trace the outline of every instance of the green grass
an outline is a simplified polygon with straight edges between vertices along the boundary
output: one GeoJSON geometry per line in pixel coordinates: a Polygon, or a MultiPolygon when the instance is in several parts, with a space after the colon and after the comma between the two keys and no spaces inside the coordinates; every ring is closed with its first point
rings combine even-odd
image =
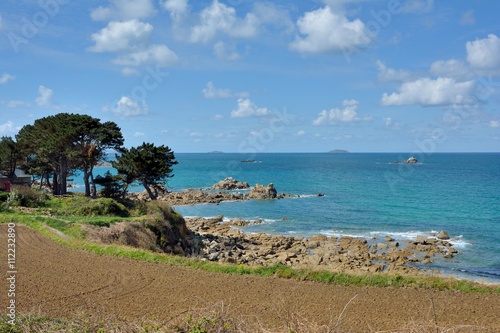
{"type": "Polygon", "coordinates": [[[123,220],[123,218],[115,217],[81,217],[76,216],[70,217],[44,216],[33,214],[13,212],[0,212],[0,220],[5,223],[12,222],[23,224],[38,231],[56,242],[69,248],[82,249],[101,255],[108,255],[149,262],[161,263],[186,267],[207,271],[227,274],[244,275],[251,274],[265,277],[272,276],[289,279],[305,280],[331,284],[351,286],[402,287],[429,288],[437,290],[454,290],[466,292],[491,292],[500,293],[500,286],[492,287],[465,280],[459,280],[426,276],[406,276],[386,274],[370,274],[360,275],[309,269],[294,269],[284,265],[277,265],[264,267],[260,266],[254,266],[226,264],[165,254],[119,245],[105,245],[86,241],[80,224],[90,224],[103,225],[123,220]],[[47,227],[55,229],[70,237],[70,239],[62,238],[47,227]]]}

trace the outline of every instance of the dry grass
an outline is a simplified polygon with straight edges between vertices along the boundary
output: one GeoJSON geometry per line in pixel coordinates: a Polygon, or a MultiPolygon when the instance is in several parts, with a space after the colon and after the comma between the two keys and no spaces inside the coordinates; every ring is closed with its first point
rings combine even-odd
{"type": "MultiPolygon", "coordinates": [[[[277,322],[282,323],[274,327],[264,327],[256,316],[243,316],[233,312],[230,306],[220,303],[207,307],[194,308],[176,315],[167,316],[165,320],[143,320],[132,323],[107,314],[103,316],[81,313],[69,319],[56,319],[47,317],[40,314],[28,314],[17,317],[15,326],[9,325],[7,316],[0,319],[0,332],[11,333],[30,333],[35,332],[58,333],[346,333],[353,332],[343,327],[347,321],[355,322],[355,318],[348,318],[348,308],[357,295],[355,295],[344,307],[338,315],[333,311],[328,323],[320,324],[309,321],[305,318],[290,311],[284,303],[276,305],[277,322]]],[[[492,331],[482,327],[469,325],[461,325],[454,327],[440,327],[433,323],[410,322],[403,327],[398,329],[381,331],[375,330],[367,330],[366,333],[488,333],[492,331]]]]}

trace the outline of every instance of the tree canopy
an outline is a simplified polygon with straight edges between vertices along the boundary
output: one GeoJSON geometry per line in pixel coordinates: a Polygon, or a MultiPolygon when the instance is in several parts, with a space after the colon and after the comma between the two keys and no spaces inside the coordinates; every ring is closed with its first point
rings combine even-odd
{"type": "Polygon", "coordinates": [[[85,189],[85,195],[90,196],[90,186],[89,179],[93,179],[92,172],[94,167],[104,159],[104,152],[108,149],[121,149],[123,138],[120,128],[113,122],[100,123],[100,120],[87,115],[62,113],[42,118],[35,121],[33,125],[25,125],[16,136],[18,147],[25,159],[22,165],[29,173],[38,174],[42,177],[50,171],[53,178],[52,188],[55,195],[62,195],[67,193],[67,177],[72,171],[82,170],[84,175],[85,189]]]}
{"type": "Polygon", "coordinates": [[[119,175],[122,175],[124,182],[128,184],[137,183],[141,183],[152,200],[156,200],[158,195],[157,191],[160,184],[166,185],[168,179],[174,176],[172,166],[178,163],[175,159],[173,151],[166,145],[156,146],[151,143],[143,143],[141,146],[123,150],[112,165],[117,169],[119,175]]]}

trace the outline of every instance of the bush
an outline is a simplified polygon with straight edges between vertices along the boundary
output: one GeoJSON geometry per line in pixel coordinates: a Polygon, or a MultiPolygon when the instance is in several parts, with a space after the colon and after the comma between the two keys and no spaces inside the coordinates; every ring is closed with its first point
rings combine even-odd
{"type": "Polygon", "coordinates": [[[5,192],[0,192],[0,202],[7,202],[9,198],[10,194],[11,193],[5,192]]]}
{"type": "Polygon", "coordinates": [[[49,197],[47,194],[39,190],[35,190],[27,186],[17,186],[12,189],[8,199],[8,203],[13,206],[17,206],[33,208],[40,207],[44,206],[49,197]]]}
{"type": "Polygon", "coordinates": [[[89,216],[120,216],[125,217],[129,216],[128,211],[125,206],[121,204],[110,198],[100,198],[96,199],[90,199],[82,204],[78,205],[74,210],[74,215],[89,216]]]}

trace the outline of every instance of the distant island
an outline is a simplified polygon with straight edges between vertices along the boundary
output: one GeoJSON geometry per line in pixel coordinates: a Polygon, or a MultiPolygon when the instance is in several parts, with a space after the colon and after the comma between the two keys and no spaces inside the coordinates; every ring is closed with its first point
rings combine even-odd
{"type": "Polygon", "coordinates": [[[220,151],[215,150],[215,151],[208,152],[211,154],[220,154],[224,152],[220,151]]]}
{"type": "Polygon", "coordinates": [[[334,149],[336,150],[332,150],[327,153],[349,153],[349,151],[340,149],[334,149]]]}

